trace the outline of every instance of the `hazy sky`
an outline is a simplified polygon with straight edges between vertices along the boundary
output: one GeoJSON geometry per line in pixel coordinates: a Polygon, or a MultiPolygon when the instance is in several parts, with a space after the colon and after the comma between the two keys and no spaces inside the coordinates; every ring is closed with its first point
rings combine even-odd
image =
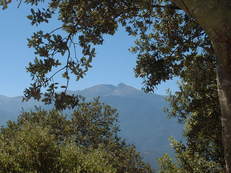
{"type": "MultiPolygon", "coordinates": [[[[11,4],[7,10],[0,10],[0,56],[1,60],[0,67],[0,95],[15,96],[22,95],[24,89],[30,84],[30,77],[29,73],[26,73],[25,68],[29,61],[33,61],[33,50],[28,48],[26,39],[35,31],[39,29],[37,27],[31,26],[28,19],[26,19],[26,15],[29,13],[30,9],[24,7],[16,8],[16,4],[11,4]]],[[[136,60],[136,56],[130,53],[127,49],[133,45],[133,39],[127,35],[128,34],[121,29],[113,36],[107,36],[104,45],[99,47],[97,50],[97,55],[93,62],[93,68],[89,70],[85,78],[77,82],[71,82],[70,89],[73,90],[77,90],[89,87],[98,84],[111,84],[116,85],[122,82],[137,88],[142,88],[142,79],[135,78],[133,70],[136,60]]],[[[156,93],[162,95],[166,94],[166,89],[170,87],[173,91],[177,89],[176,80],[173,80],[160,85],[156,93]]],[[[55,25],[51,27],[55,27],[55,25]]]]}

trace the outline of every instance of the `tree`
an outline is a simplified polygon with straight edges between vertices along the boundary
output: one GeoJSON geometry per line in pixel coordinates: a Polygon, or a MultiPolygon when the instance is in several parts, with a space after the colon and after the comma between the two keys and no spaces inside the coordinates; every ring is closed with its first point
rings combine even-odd
{"type": "Polygon", "coordinates": [[[207,36],[204,32],[194,20],[184,13],[176,13],[165,9],[154,14],[157,20],[152,30],[148,33],[143,33],[142,37],[137,42],[137,46],[131,50],[138,52],[138,59],[136,69],[136,75],[145,79],[146,91],[152,91],[154,85],[162,80],[159,79],[169,79],[167,74],[174,76],[179,76],[181,79],[180,91],[170,96],[169,100],[171,104],[170,115],[178,118],[180,122],[185,123],[185,130],[186,144],[172,140],[172,144],[176,152],[177,163],[173,163],[166,155],[161,158],[161,172],[221,172],[224,168],[224,153],[222,145],[221,126],[221,116],[218,98],[216,82],[216,59],[210,42],[207,36]],[[169,69],[165,74],[164,69],[169,69]],[[154,54],[157,58],[153,58],[154,54]]]}
{"type": "Polygon", "coordinates": [[[118,131],[117,118],[117,112],[109,106],[101,103],[97,99],[92,102],[82,102],[74,112],[71,117],[65,117],[58,110],[47,111],[27,112],[21,114],[16,122],[9,121],[6,127],[2,127],[0,130],[0,172],[13,172],[17,173],[34,172],[39,172],[43,173],[48,172],[62,173],[71,172],[80,173],[84,172],[89,173],[150,173],[152,172],[149,166],[143,162],[133,146],[128,145],[117,136],[118,131]]]}
{"type": "Polygon", "coordinates": [[[223,140],[226,165],[226,172],[231,172],[231,134],[230,136],[231,128],[231,67],[231,56],[230,43],[231,37],[230,33],[231,25],[231,13],[230,6],[231,2],[227,0],[218,1],[212,0],[207,1],[203,1],[195,0],[197,1],[183,0],[183,4],[181,0],[176,0],[175,3],[189,15],[193,16],[196,20],[209,36],[213,46],[217,59],[217,85],[221,111],[222,115],[221,119],[223,131],[223,140]]]}
{"type": "MultiPolygon", "coordinates": [[[[227,172],[231,172],[231,134],[230,136],[231,128],[231,69],[230,47],[231,8],[229,0],[209,0],[205,1],[197,0],[140,0],[142,1],[122,0],[118,1],[112,0],[71,1],[53,0],[49,0],[47,9],[31,10],[32,14],[28,16],[33,24],[39,24],[43,22],[48,22],[56,15],[61,22],[62,26],[49,33],[39,32],[35,33],[29,41],[28,46],[34,48],[37,55],[43,59],[36,58],[34,63],[30,63],[27,69],[31,74],[34,82],[25,92],[26,99],[33,97],[37,99],[41,99],[41,87],[47,88],[47,91],[42,98],[44,102],[49,103],[54,99],[57,107],[62,108],[64,107],[58,103],[68,103],[63,106],[71,105],[73,106],[78,103],[78,99],[72,99],[75,97],[66,96],[65,92],[68,85],[68,81],[70,77],[70,73],[74,74],[78,79],[82,78],[91,66],[90,64],[95,54],[94,45],[103,44],[103,34],[109,34],[113,35],[120,24],[125,27],[129,33],[134,35],[139,34],[141,38],[144,37],[144,32],[148,31],[151,24],[158,24],[158,17],[154,16],[164,10],[169,14],[185,14],[185,20],[195,20],[194,26],[187,31],[194,32],[194,27],[201,28],[198,38],[208,37],[214,50],[217,60],[217,82],[222,117],[223,141],[225,153],[226,167],[227,172]],[[58,88],[57,83],[51,83],[53,76],[49,74],[54,68],[62,65],[58,59],[60,55],[62,56],[66,55],[67,62],[57,72],[64,70],[63,77],[67,79],[67,84],[59,87],[65,88],[63,93],[59,93],[53,92],[58,88]],[[78,45],[82,48],[82,58],[78,59],[75,53],[71,54],[71,49],[78,45]],[[67,35],[54,34],[58,29],[63,29],[67,35]]],[[[148,80],[151,87],[171,78],[177,73],[173,71],[172,66],[178,66],[178,58],[168,55],[170,58],[163,59],[158,57],[155,53],[151,55],[155,61],[150,63],[146,68],[152,73],[157,70],[155,78],[153,81],[148,80]]],[[[176,42],[174,38],[178,37],[172,28],[165,28],[169,31],[168,35],[172,45],[171,50],[187,47],[183,41],[179,47],[179,42],[176,42]]],[[[38,5],[43,0],[25,0],[24,2],[34,5],[38,5]]],[[[7,1],[3,0],[4,7],[7,1]]],[[[158,35],[162,38],[167,35],[158,35]]],[[[150,51],[144,46],[144,50],[150,51]]],[[[181,54],[182,59],[185,54],[181,54]]],[[[146,75],[151,79],[150,75],[146,75]]],[[[187,50],[182,51],[187,53],[187,50]]]]}
{"type": "MultiPolygon", "coordinates": [[[[76,145],[72,142],[66,141],[61,145],[56,142],[54,135],[49,133],[50,128],[44,128],[37,126],[33,124],[24,124],[21,129],[9,134],[13,136],[8,136],[1,134],[0,145],[1,149],[0,158],[1,158],[0,165],[1,165],[0,172],[5,173],[5,172],[26,173],[30,172],[35,173],[39,172],[42,173],[74,172],[78,173],[82,172],[93,173],[116,173],[116,169],[110,164],[108,159],[109,155],[102,149],[97,149],[87,150],[76,145]]],[[[11,128],[6,130],[12,130],[11,128]]]]}
{"type": "Polygon", "coordinates": [[[205,172],[224,172],[225,168],[224,155],[222,144],[222,138],[220,118],[221,116],[216,85],[215,71],[216,67],[215,59],[209,59],[202,56],[195,56],[187,66],[183,72],[182,79],[180,86],[180,91],[170,95],[168,99],[171,105],[169,111],[170,117],[176,117],[179,121],[185,125],[184,133],[186,144],[172,139],[171,143],[176,153],[176,160],[175,164],[166,154],[160,160],[161,172],[165,173],[168,172],[196,172],[200,173],[205,172]],[[199,73],[199,79],[194,73],[199,73]]]}

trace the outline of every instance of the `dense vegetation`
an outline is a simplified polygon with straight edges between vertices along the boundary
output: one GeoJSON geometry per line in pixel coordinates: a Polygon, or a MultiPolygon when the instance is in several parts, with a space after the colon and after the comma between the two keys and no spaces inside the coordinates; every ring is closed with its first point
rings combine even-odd
{"type": "Polygon", "coordinates": [[[168,99],[172,105],[168,111],[171,117],[176,117],[185,126],[184,133],[187,142],[179,142],[173,139],[171,141],[173,147],[176,153],[176,163],[165,154],[160,160],[161,173],[170,172],[171,173],[177,172],[181,173],[188,172],[197,173],[224,172],[225,163],[224,160],[224,153],[222,143],[222,138],[220,118],[221,116],[217,93],[215,75],[215,64],[213,58],[209,61],[202,57],[196,56],[192,59],[192,63],[184,72],[184,76],[182,79],[180,86],[180,91],[174,94],[171,94],[168,99]],[[200,83],[195,78],[195,72],[200,74],[200,83]]]}
{"type": "Polygon", "coordinates": [[[7,172],[12,173],[47,173],[45,172],[64,173],[70,172],[77,173],[136,173],[152,173],[150,167],[142,161],[140,156],[136,151],[134,146],[128,145],[118,137],[117,111],[109,106],[101,103],[97,99],[92,102],[82,102],[75,110],[70,117],[66,117],[56,110],[48,111],[38,110],[35,112],[22,113],[16,122],[9,121],[6,127],[2,127],[0,131],[0,172],[5,173],[7,172]]]}

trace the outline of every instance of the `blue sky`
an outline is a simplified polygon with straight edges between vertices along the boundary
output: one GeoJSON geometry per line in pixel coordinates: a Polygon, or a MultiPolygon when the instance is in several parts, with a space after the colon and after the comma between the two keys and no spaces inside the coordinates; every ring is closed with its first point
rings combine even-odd
{"type": "MultiPolygon", "coordinates": [[[[30,77],[29,73],[26,73],[25,68],[29,61],[33,61],[33,50],[28,48],[26,39],[29,38],[32,33],[38,29],[30,24],[26,17],[30,10],[28,7],[24,7],[16,8],[16,4],[11,4],[7,10],[0,10],[0,56],[1,60],[0,67],[0,95],[15,96],[22,95],[24,90],[30,83],[30,77]]],[[[93,68],[89,70],[85,78],[77,82],[72,81],[70,87],[71,90],[77,90],[93,86],[99,84],[111,84],[116,85],[122,82],[137,88],[142,88],[142,79],[135,78],[133,70],[136,62],[136,56],[130,53],[128,50],[133,44],[133,38],[129,37],[124,30],[120,29],[115,36],[106,36],[104,45],[97,48],[97,55],[93,62],[93,68]]],[[[157,94],[165,95],[168,88],[174,91],[177,89],[176,80],[172,80],[162,84],[158,87],[157,94]]]]}

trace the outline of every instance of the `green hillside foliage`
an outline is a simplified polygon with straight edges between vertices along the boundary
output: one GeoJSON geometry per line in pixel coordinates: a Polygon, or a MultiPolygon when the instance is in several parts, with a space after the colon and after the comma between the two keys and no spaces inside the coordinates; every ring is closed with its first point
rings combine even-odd
{"type": "Polygon", "coordinates": [[[126,173],[150,173],[152,172],[149,166],[143,162],[133,146],[128,145],[117,136],[118,130],[116,110],[107,105],[101,104],[97,98],[92,102],[82,102],[74,111],[69,119],[56,110],[48,111],[39,110],[35,112],[22,113],[16,122],[9,121],[6,126],[1,128],[0,133],[0,172],[4,173],[8,172],[11,173],[53,173],[126,173]]]}
{"type": "MultiPolygon", "coordinates": [[[[157,159],[167,152],[172,157],[174,153],[169,144],[168,137],[173,136],[179,141],[182,137],[182,133],[183,125],[178,123],[176,119],[168,119],[166,113],[164,113],[163,108],[168,105],[163,96],[152,94],[146,94],[140,90],[134,88],[125,84],[116,86],[103,84],[95,86],[79,91],[72,91],[72,93],[82,95],[88,100],[99,95],[102,102],[111,106],[119,111],[118,119],[120,127],[119,136],[126,140],[127,143],[136,145],[136,150],[140,152],[144,160],[149,163],[154,168],[158,167],[157,159]]],[[[33,102],[33,100],[26,102],[21,102],[21,97],[8,97],[0,96],[0,125],[6,124],[6,120],[16,120],[18,115],[19,115],[22,107],[26,111],[35,110],[33,105],[40,105],[42,109],[48,110],[52,109],[52,105],[45,105],[40,102],[33,102]]]]}

